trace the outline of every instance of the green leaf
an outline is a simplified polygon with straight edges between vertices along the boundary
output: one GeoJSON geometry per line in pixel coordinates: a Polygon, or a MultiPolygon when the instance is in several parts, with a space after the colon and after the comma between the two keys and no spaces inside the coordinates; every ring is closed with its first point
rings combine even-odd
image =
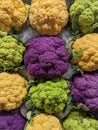
{"type": "Polygon", "coordinates": [[[85,105],[81,103],[80,102],[77,106],[78,109],[81,109],[85,111],[89,111],[89,108],[85,105]]]}
{"type": "Polygon", "coordinates": [[[30,112],[27,112],[26,116],[28,120],[30,120],[32,115],[32,111],[28,111],[30,112]]]}
{"type": "Polygon", "coordinates": [[[83,51],[81,50],[77,51],[72,51],[72,54],[73,58],[77,58],[83,56],[83,51]]]}

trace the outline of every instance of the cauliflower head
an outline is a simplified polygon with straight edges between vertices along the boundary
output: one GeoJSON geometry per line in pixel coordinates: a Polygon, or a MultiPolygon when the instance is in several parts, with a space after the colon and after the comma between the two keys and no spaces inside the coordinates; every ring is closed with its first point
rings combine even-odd
{"type": "Polygon", "coordinates": [[[29,124],[28,122],[26,129],[24,130],[62,130],[62,128],[60,122],[58,118],[52,115],[40,114],[38,115],[36,115],[33,119],[32,117],[29,124]]]}
{"type": "Polygon", "coordinates": [[[73,4],[71,5],[69,13],[70,15],[70,20],[72,24],[72,29],[75,31],[79,31],[83,33],[84,34],[93,32],[98,26],[98,7],[97,9],[98,5],[98,0],[75,0],[73,4]]]}
{"type": "Polygon", "coordinates": [[[22,103],[22,102],[25,97],[27,93],[27,81],[22,77],[18,74],[17,73],[15,74],[16,73],[10,74],[5,72],[1,72],[3,73],[0,73],[0,111],[4,110],[8,111],[19,107],[22,103]]]}
{"type": "Polygon", "coordinates": [[[84,36],[76,40],[72,45],[72,51],[76,53],[79,52],[83,52],[81,53],[83,54],[78,57],[73,57],[73,63],[78,64],[82,70],[89,72],[94,71],[98,69],[98,34],[94,33],[90,34],[87,34],[84,36]]]}
{"type": "Polygon", "coordinates": [[[90,130],[97,130],[98,128],[98,121],[92,118],[91,118],[84,113],[80,112],[76,111],[78,112],[75,111],[71,113],[66,120],[64,120],[63,124],[64,130],[87,130],[85,129],[90,130]]]}
{"type": "Polygon", "coordinates": [[[9,36],[0,37],[0,68],[2,68],[6,70],[7,68],[16,67],[20,66],[23,59],[23,56],[22,56],[25,50],[25,48],[22,43],[19,42],[19,41],[12,37],[13,36],[7,35],[9,36]]]}
{"type": "Polygon", "coordinates": [[[25,22],[26,14],[27,13],[26,8],[22,0],[0,0],[0,30],[4,31],[5,32],[10,32],[12,28],[17,29],[15,30],[19,30],[19,29],[23,24],[25,22]]]}
{"type": "Polygon", "coordinates": [[[40,83],[39,84],[34,86],[34,85],[31,87],[28,93],[28,96],[32,103],[35,107],[40,109],[45,110],[46,113],[50,113],[49,114],[62,112],[67,105],[68,97],[68,96],[70,93],[70,91],[68,87],[68,82],[62,78],[57,78],[51,81],[50,80],[40,83]]]}
{"type": "Polygon", "coordinates": [[[25,125],[26,121],[21,115],[19,111],[19,109],[17,109],[12,111],[6,112],[7,111],[0,112],[0,129],[3,130],[23,130],[23,129],[25,125]]]}
{"type": "Polygon", "coordinates": [[[85,73],[83,76],[79,75],[75,76],[73,80],[73,82],[71,88],[72,95],[73,99],[76,103],[81,103],[85,105],[91,112],[95,112],[98,111],[98,92],[97,94],[98,90],[98,73],[94,73],[96,72],[92,73],[85,73]]]}
{"type": "Polygon", "coordinates": [[[61,29],[65,26],[66,26],[69,18],[68,19],[68,14],[65,0],[34,0],[34,1],[32,0],[32,4],[31,4],[29,17],[30,25],[34,28],[38,30],[38,32],[42,34],[43,35],[58,35],[56,34],[60,33],[61,29]]]}
{"type": "Polygon", "coordinates": [[[67,72],[69,65],[69,53],[66,47],[65,46],[65,42],[61,39],[57,37],[41,37],[37,38],[32,38],[28,44],[27,49],[24,55],[24,63],[26,67],[29,74],[37,78],[43,78],[47,77],[48,78],[52,78],[56,77],[61,76],[66,72],[67,72]]]}

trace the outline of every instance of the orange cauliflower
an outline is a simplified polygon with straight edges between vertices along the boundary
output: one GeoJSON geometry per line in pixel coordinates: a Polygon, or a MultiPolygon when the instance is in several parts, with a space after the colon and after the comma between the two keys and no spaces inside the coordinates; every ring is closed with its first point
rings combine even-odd
{"type": "Polygon", "coordinates": [[[0,30],[6,32],[12,31],[10,30],[13,28],[17,29],[15,30],[19,30],[19,29],[23,24],[25,22],[26,14],[27,13],[26,8],[23,2],[21,1],[23,0],[0,0],[0,30]]]}
{"type": "Polygon", "coordinates": [[[62,130],[62,129],[61,125],[59,121],[56,117],[51,115],[40,114],[31,119],[30,123],[27,124],[26,130],[62,130]]]}
{"type": "Polygon", "coordinates": [[[15,74],[10,74],[5,72],[1,72],[3,73],[0,73],[0,111],[3,110],[7,110],[7,111],[17,108],[21,105],[23,100],[25,97],[27,93],[27,81],[22,77],[18,74],[17,73],[15,74]]]}
{"type": "Polygon", "coordinates": [[[55,35],[59,33],[60,33],[61,29],[65,26],[66,26],[66,25],[68,21],[68,14],[66,5],[65,0],[34,0],[34,1],[32,0],[32,4],[31,4],[29,17],[30,25],[34,28],[36,28],[39,32],[40,33],[43,35],[55,35]]]}
{"type": "Polygon", "coordinates": [[[73,63],[75,63],[79,65],[82,70],[89,72],[93,71],[98,70],[98,34],[94,33],[92,34],[87,34],[81,38],[77,39],[72,45],[72,51],[73,53],[77,53],[82,52],[82,53],[83,54],[78,57],[73,57],[73,63]]]}

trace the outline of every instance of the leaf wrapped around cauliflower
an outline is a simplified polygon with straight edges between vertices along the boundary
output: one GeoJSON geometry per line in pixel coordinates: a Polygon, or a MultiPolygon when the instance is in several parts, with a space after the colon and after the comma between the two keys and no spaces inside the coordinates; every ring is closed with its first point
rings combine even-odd
{"type": "Polygon", "coordinates": [[[22,43],[21,43],[16,39],[9,35],[8,36],[0,37],[0,68],[5,69],[3,70],[7,70],[7,69],[16,67],[20,66],[23,59],[23,56],[22,56],[25,50],[25,48],[22,43]]]}
{"type": "Polygon", "coordinates": [[[72,29],[75,31],[79,31],[83,33],[84,34],[93,32],[98,26],[98,7],[97,9],[98,5],[98,0],[75,0],[73,4],[71,5],[70,10],[70,20],[72,24],[72,29]]]}
{"type": "Polygon", "coordinates": [[[36,115],[33,119],[32,117],[29,123],[28,123],[25,129],[26,130],[62,130],[62,128],[60,122],[58,118],[52,115],[40,114],[38,115],[36,115]]]}
{"type": "Polygon", "coordinates": [[[0,111],[3,110],[9,111],[10,110],[17,108],[21,105],[23,100],[25,97],[27,93],[27,81],[22,77],[18,74],[17,73],[15,74],[10,74],[5,72],[1,72],[3,73],[0,73],[0,111]]]}
{"type": "Polygon", "coordinates": [[[64,130],[87,130],[85,129],[90,130],[98,130],[98,121],[92,118],[91,118],[84,113],[82,112],[75,111],[71,113],[66,120],[64,120],[63,124],[64,130]]]}
{"type": "Polygon", "coordinates": [[[29,18],[30,24],[32,27],[37,29],[39,33],[41,33],[43,35],[58,35],[56,34],[60,33],[61,29],[65,26],[66,26],[66,25],[68,21],[68,14],[65,0],[34,0],[34,1],[32,0],[32,5],[31,3],[29,18]]]}
{"type": "Polygon", "coordinates": [[[69,65],[69,53],[66,47],[65,46],[65,42],[61,39],[57,37],[40,37],[38,38],[32,38],[28,44],[27,49],[24,55],[24,61],[25,65],[27,68],[28,73],[33,76],[37,78],[52,78],[56,77],[61,76],[66,72],[67,72],[69,65]]]}
{"type": "Polygon", "coordinates": [[[6,112],[7,111],[0,112],[0,130],[23,130],[23,129],[25,125],[26,121],[21,115],[19,111],[19,109],[17,109],[12,111],[6,112]]]}
{"type": "Polygon", "coordinates": [[[31,87],[28,93],[28,96],[32,103],[32,105],[36,106],[35,107],[43,110],[47,113],[49,113],[49,114],[62,112],[67,105],[68,100],[70,91],[68,87],[68,82],[62,78],[59,78],[55,79],[51,81],[47,81],[40,83],[37,85],[31,87]]]}
{"type": "Polygon", "coordinates": [[[78,64],[80,68],[84,71],[90,72],[93,71],[98,70],[98,34],[94,33],[90,34],[87,34],[84,36],[76,40],[72,45],[72,52],[75,53],[73,52],[77,53],[77,56],[74,57],[73,55],[73,62],[74,64],[78,64]],[[79,53],[79,57],[78,55],[79,53]]]}
{"type": "Polygon", "coordinates": [[[81,103],[85,105],[88,109],[89,110],[92,112],[97,112],[98,110],[98,74],[96,73],[85,73],[83,76],[79,75],[75,76],[72,83],[71,89],[73,100],[77,103],[81,103]]]}
{"type": "Polygon", "coordinates": [[[15,30],[19,30],[22,25],[24,24],[26,17],[27,11],[25,6],[22,0],[0,0],[0,30],[6,32],[10,32],[13,27],[15,30]]]}

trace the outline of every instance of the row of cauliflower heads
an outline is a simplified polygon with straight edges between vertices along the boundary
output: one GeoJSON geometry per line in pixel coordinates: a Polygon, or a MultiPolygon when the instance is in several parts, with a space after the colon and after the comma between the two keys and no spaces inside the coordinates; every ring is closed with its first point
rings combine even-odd
{"type": "MultiPolygon", "coordinates": [[[[84,0],[83,2],[80,0],[75,0],[70,9],[70,19],[73,31],[78,31],[86,35],[80,38],[73,42],[71,46],[71,55],[66,47],[66,41],[64,41],[58,37],[51,35],[56,35],[60,32],[63,27],[67,25],[68,19],[68,12],[66,6],[65,0],[33,0],[30,7],[29,16],[29,22],[32,27],[38,30],[39,33],[43,35],[49,35],[36,38],[32,38],[27,45],[27,48],[23,46],[24,45],[12,36],[8,35],[0,37],[0,66],[1,70],[6,71],[0,73],[0,109],[1,113],[0,120],[0,128],[7,130],[22,130],[26,121],[20,114],[20,113],[13,109],[19,108],[23,101],[26,96],[29,98],[27,98],[37,109],[44,110],[44,114],[39,114],[31,118],[30,122],[26,125],[25,130],[37,130],[41,129],[48,130],[85,130],[85,129],[92,130],[98,130],[98,125],[97,120],[86,116],[86,114],[81,112],[77,111],[72,112],[63,123],[63,127],[57,117],[53,115],[64,111],[67,106],[70,93],[72,93],[73,101],[77,103],[82,103],[86,106],[87,110],[97,115],[98,107],[98,86],[98,76],[97,72],[95,72],[98,68],[98,34],[92,33],[97,26],[97,10],[98,0],[84,0]],[[38,82],[34,84],[28,89],[27,87],[28,81],[27,81],[17,73],[8,73],[8,70],[20,66],[23,61],[28,73],[37,79],[43,78],[48,79],[43,82],[43,80],[38,82]],[[69,67],[70,62],[72,57],[72,63],[77,65],[84,71],[84,75],[76,75],[70,83],[61,76],[67,72],[69,67]],[[3,112],[3,110],[7,111],[9,112],[3,112]],[[17,120],[19,124],[17,126],[17,120]],[[90,33],[92,34],[85,34],[90,33]]],[[[13,28],[18,31],[25,21],[28,13],[25,6],[21,0],[15,0],[17,1],[9,0],[0,0],[0,30],[9,33],[13,28]]]]}

